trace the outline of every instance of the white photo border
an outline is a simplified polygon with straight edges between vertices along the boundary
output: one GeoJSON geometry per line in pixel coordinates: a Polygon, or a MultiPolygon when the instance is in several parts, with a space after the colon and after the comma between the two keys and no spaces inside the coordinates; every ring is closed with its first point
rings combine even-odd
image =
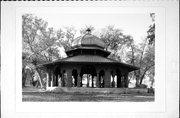
{"type": "Polygon", "coordinates": [[[116,6],[112,7],[104,6],[90,6],[86,7],[76,6],[63,6],[59,5],[58,7],[56,6],[38,6],[34,7],[30,6],[22,7],[20,6],[16,7],[16,47],[15,45],[16,53],[16,76],[15,80],[16,88],[15,92],[16,94],[16,111],[19,112],[77,112],[106,112],[110,113],[117,112],[165,112],[166,107],[165,100],[165,83],[166,79],[165,74],[165,48],[166,44],[165,29],[165,8],[161,7],[132,7],[116,6]],[[112,14],[124,14],[135,13],[133,14],[142,13],[155,13],[156,17],[156,22],[155,20],[156,27],[155,34],[156,38],[155,45],[155,102],[22,102],[22,94],[21,79],[22,73],[22,19],[22,15],[25,13],[50,13],[65,14],[72,13],[70,14],[85,13],[93,14],[97,13],[108,14],[114,13],[112,14]]]}

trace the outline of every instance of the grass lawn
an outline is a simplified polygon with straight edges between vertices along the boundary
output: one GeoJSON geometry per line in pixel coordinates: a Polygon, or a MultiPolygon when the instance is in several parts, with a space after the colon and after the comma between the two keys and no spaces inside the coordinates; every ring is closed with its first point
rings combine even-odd
{"type": "Polygon", "coordinates": [[[24,101],[29,102],[27,101],[36,102],[40,102],[38,101],[47,102],[57,102],[70,101],[81,102],[79,101],[90,102],[107,102],[127,102],[154,102],[154,95],[152,94],[142,93],[128,94],[124,94],[106,93],[72,93],[58,92],[60,93],[50,92],[23,92],[22,95],[23,96],[22,101],[24,101]]]}

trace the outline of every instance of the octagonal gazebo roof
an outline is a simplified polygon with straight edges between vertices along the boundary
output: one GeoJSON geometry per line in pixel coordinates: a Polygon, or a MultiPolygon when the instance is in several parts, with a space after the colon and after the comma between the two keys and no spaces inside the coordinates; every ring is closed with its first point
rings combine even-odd
{"type": "Polygon", "coordinates": [[[106,50],[105,51],[106,46],[104,42],[99,38],[91,34],[91,30],[90,29],[86,29],[87,33],[86,34],[75,39],[72,43],[72,48],[71,50],[67,50],[66,53],[68,56],[67,58],[61,59],[51,62],[40,65],[39,66],[39,67],[46,66],[54,65],[59,64],[65,64],[69,63],[70,64],[74,63],[91,64],[107,64],[115,67],[116,66],[120,66],[127,69],[129,72],[135,70],[139,69],[140,68],[124,63],[108,58],[108,55],[111,53],[106,50]]]}
{"type": "Polygon", "coordinates": [[[86,34],[82,36],[77,37],[72,43],[72,48],[88,47],[93,47],[98,48],[105,49],[106,46],[104,42],[99,38],[91,34],[91,30],[89,28],[86,30],[86,34]]]}

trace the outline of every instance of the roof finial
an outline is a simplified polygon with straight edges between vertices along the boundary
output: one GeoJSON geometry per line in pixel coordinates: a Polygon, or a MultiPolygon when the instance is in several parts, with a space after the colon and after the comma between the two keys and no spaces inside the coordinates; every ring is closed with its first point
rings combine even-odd
{"type": "Polygon", "coordinates": [[[87,28],[86,32],[88,33],[86,34],[91,34],[91,29],[89,28],[87,28]]]}

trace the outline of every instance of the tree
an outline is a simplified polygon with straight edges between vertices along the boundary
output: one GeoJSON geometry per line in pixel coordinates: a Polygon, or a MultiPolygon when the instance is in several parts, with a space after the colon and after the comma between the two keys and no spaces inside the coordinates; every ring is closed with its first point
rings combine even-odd
{"type": "Polygon", "coordinates": [[[64,48],[64,50],[68,50],[72,49],[72,46],[71,45],[74,40],[76,32],[76,31],[74,27],[66,27],[66,29],[65,27],[66,31],[64,35],[65,35],[65,39],[61,40],[61,44],[64,48]]]}
{"type": "MultiPolygon", "coordinates": [[[[59,49],[58,49],[60,45],[60,40],[63,38],[63,34],[61,29],[56,32],[53,28],[47,28],[48,23],[41,19],[32,15],[33,14],[24,14],[22,17],[22,30],[23,48],[23,54],[24,58],[23,62],[25,65],[32,64],[35,66],[38,64],[46,62],[50,62],[56,59],[60,58],[59,49]]],[[[37,71],[40,77],[39,80],[42,88],[43,86],[43,81],[42,83],[41,73],[38,69],[34,68],[34,71],[37,71]]]]}
{"type": "MultiPolygon", "coordinates": [[[[22,31],[23,47],[23,70],[22,68],[23,76],[23,81],[25,81],[25,76],[26,78],[25,73],[26,75],[25,70],[25,66],[29,65],[27,64],[29,63],[33,63],[35,66],[37,63],[37,56],[39,56],[39,50],[37,50],[38,48],[38,44],[39,40],[37,39],[38,35],[38,31],[40,30],[44,30],[47,26],[47,23],[40,19],[36,18],[35,19],[32,15],[28,14],[26,14],[22,16],[22,31]]],[[[43,86],[42,81],[40,77],[39,79],[41,86],[42,87],[43,87],[42,84],[43,86]]],[[[23,86],[25,86],[24,84],[23,86]]]]}
{"type": "Polygon", "coordinates": [[[149,45],[148,40],[146,37],[140,44],[134,44],[133,40],[131,43],[128,44],[130,45],[128,51],[126,53],[126,63],[131,64],[131,65],[139,67],[140,69],[136,71],[131,72],[129,75],[129,81],[131,81],[131,79],[135,79],[136,81],[136,87],[141,86],[142,83],[145,77],[150,77],[153,85],[154,71],[154,62],[155,58],[154,53],[154,45],[149,45]]]}
{"type": "Polygon", "coordinates": [[[135,72],[136,78],[136,86],[141,85],[145,76],[145,74],[146,76],[148,72],[152,71],[154,74],[154,67],[155,61],[154,63],[155,58],[154,53],[154,45],[148,45],[147,39],[148,41],[147,37],[140,45],[139,49],[138,50],[138,55],[136,56],[140,57],[137,59],[139,60],[138,63],[140,68],[139,70],[135,72]]]}
{"type": "Polygon", "coordinates": [[[122,57],[120,56],[124,55],[123,52],[124,54],[124,49],[127,47],[129,47],[131,42],[133,42],[133,38],[129,35],[124,35],[120,29],[116,28],[113,26],[109,26],[104,29],[102,31],[100,35],[101,40],[104,41],[105,45],[106,43],[106,50],[109,50],[111,53],[112,54],[108,57],[115,59],[119,61],[122,61],[122,57]]]}
{"type": "MultiPolygon", "coordinates": [[[[23,62],[24,66],[23,67],[29,64],[33,64],[35,66],[41,63],[48,62],[50,62],[58,59],[61,58],[60,49],[60,48],[64,47],[64,50],[68,50],[72,48],[71,45],[75,38],[75,35],[77,31],[74,27],[65,27],[65,31],[60,28],[60,29],[56,31],[52,28],[47,27],[48,23],[41,19],[37,17],[30,14],[24,14],[22,17],[22,25],[23,47],[23,62]]],[[[135,44],[132,36],[123,34],[122,30],[118,29],[113,26],[109,26],[105,28],[99,33],[100,40],[101,39],[106,45],[106,50],[110,51],[111,53],[112,54],[108,57],[115,59],[119,61],[124,61],[132,65],[140,67],[140,70],[136,71],[135,72],[131,74],[131,77],[136,79],[136,84],[137,86],[141,84],[146,75],[147,76],[151,77],[152,83],[155,81],[153,80],[154,74],[154,45],[148,45],[154,40],[153,37],[148,37],[140,44],[138,45],[135,44]]],[[[95,28],[91,26],[87,27],[86,25],[86,28],[82,28],[80,31],[81,34],[85,34],[85,31],[89,28],[92,30],[96,29],[95,28]]],[[[41,71],[39,71],[36,67],[35,70],[39,73],[41,86],[43,86],[42,78],[41,75],[41,71]]],[[[148,33],[149,35],[155,35],[154,32],[150,32],[152,33],[148,33]]],[[[155,30],[155,25],[154,28],[155,30]]]]}
{"type": "MultiPolygon", "coordinates": [[[[128,44],[130,45],[128,49],[129,49],[126,53],[126,54],[125,58],[126,56],[125,60],[126,58],[125,62],[134,66],[140,67],[139,66],[138,62],[139,64],[138,52],[137,54],[138,50],[138,46],[133,42],[135,41],[132,41],[128,44]]],[[[129,77],[128,82],[128,84],[131,80],[136,79],[137,73],[136,75],[136,71],[132,71],[134,72],[129,73],[129,77]]]]}
{"type": "Polygon", "coordinates": [[[148,32],[147,30],[148,36],[147,36],[149,43],[150,44],[154,44],[155,40],[155,13],[150,13],[150,16],[152,20],[152,23],[149,27],[148,32]]]}
{"type": "Polygon", "coordinates": [[[135,72],[136,78],[136,86],[140,85],[141,84],[142,84],[144,77],[147,76],[149,77],[151,82],[151,86],[153,85],[154,81],[155,69],[154,71],[155,59],[155,48],[154,50],[155,46],[155,13],[150,13],[150,16],[152,20],[152,24],[150,25],[148,30],[147,33],[148,34],[144,41],[140,44],[139,53],[140,58],[139,61],[140,70],[139,70],[135,72]]]}

